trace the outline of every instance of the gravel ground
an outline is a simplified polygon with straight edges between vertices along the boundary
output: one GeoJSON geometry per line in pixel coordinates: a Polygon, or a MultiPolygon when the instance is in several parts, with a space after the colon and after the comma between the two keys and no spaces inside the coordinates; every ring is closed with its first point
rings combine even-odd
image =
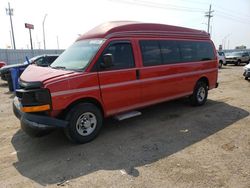
{"type": "Polygon", "coordinates": [[[62,131],[56,131],[49,135],[41,138],[29,138],[20,128],[19,122],[12,113],[12,106],[13,94],[9,92],[5,82],[0,81],[0,95],[1,99],[0,116],[0,187],[41,187],[45,186],[52,187],[62,186],[67,187],[150,187],[184,187],[225,187],[250,188],[250,102],[249,98],[250,88],[250,82],[245,80],[242,75],[242,66],[225,66],[219,72],[219,88],[209,91],[208,102],[203,107],[190,107],[186,99],[169,102],[143,109],[141,116],[133,118],[120,122],[110,119],[106,120],[100,135],[96,140],[84,145],[74,145],[68,142],[62,131]]]}

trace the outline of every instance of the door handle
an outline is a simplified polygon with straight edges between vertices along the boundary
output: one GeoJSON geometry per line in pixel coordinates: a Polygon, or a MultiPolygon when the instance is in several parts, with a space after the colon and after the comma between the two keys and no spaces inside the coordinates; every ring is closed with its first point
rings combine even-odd
{"type": "Polygon", "coordinates": [[[140,79],[140,70],[138,68],[136,71],[136,78],[137,80],[140,79]]]}

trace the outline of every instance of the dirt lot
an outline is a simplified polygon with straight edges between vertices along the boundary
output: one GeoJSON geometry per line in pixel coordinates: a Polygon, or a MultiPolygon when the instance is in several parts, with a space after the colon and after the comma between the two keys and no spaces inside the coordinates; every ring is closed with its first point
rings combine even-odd
{"type": "Polygon", "coordinates": [[[82,145],[71,145],[60,130],[42,138],[36,139],[28,137],[20,128],[19,121],[13,116],[11,103],[13,96],[8,90],[7,85],[1,80],[0,85],[0,96],[1,100],[0,117],[0,187],[38,187],[47,186],[55,187],[59,186],[70,187],[171,187],[246,187],[250,188],[250,102],[249,98],[250,88],[250,81],[245,81],[242,75],[242,67],[228,66],[220,70],[219,75],[220,88],[210,91],[207,104],[201,107],[191,107],[185,99],[165,103],[142,110],[142,116],[119,122],[111,119],[106,121],[99,137],[90,143],[82,145]]]}

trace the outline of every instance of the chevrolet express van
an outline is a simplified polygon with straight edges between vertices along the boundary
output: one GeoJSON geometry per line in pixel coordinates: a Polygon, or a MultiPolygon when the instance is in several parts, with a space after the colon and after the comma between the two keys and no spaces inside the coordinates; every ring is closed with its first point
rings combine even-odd
{"type": "Polygon", "coordinates": [[[102,126],[103,119],[110,116],[116,116],[123,117],[137,109],[165,101],[188,96],[192,105],[197,106],[203,105],[206,101],[209,90],[217,87],[217,79],[218,69],[216,51],[209,35],[205,32],[192,29],[167,25],[130,22],[109,22],[97,27],[78,38],[75,43],[66,50],[48,67],[29,66],[21,76],[19,82],[21,89],[17,90],[13,105],[14,114],[20,119],[22,129],[29,134],[35,136],[40,136],[46,132],[56,128],[63,128],[68,138],[75,143],[85,143],[95,139],[102,126]]]}

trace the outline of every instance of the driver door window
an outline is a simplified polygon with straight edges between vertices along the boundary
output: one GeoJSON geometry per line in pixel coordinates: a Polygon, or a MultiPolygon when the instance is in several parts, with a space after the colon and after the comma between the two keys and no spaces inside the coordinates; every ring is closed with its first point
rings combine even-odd
{"type": "MultiPolygon", "coordinates": [[[[113,66],[109,68],[105,68],[104,70],[111,70],[124,69],[131,68],[135,67],[134,59],[131,44],[128,42],[111,42],[108,46],[104,51],[102,55],[107,54],[112,54],[113,60],[113,66]]],[[[102,61],[102,57],[100,62],[99,60],[100,64],[102,61]]]]}

